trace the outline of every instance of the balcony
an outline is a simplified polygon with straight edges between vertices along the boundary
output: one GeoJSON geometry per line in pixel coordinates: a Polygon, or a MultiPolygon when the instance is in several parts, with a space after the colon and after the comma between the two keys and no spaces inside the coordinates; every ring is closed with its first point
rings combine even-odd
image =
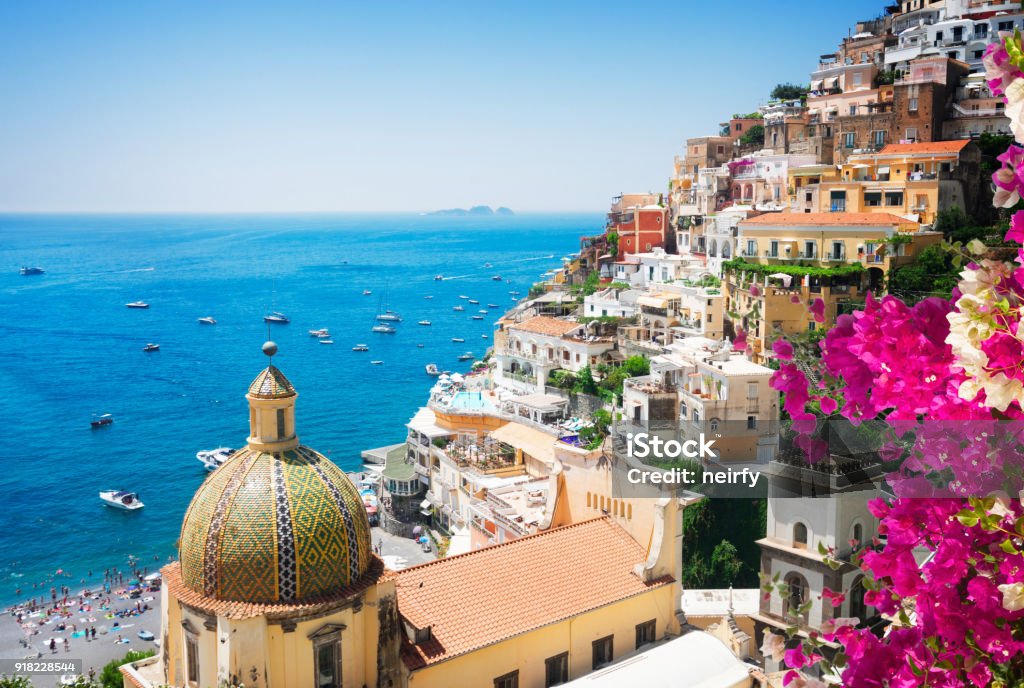
{"type": "Polygon", "coordinates": [[[655,376],[644,376],[642,377],[630,378],[626,379],[624,383],[627,388],[641,393],[646,395],[661,394],[675,394],[678,388],[674,385],[668,384],[655,376]]]}

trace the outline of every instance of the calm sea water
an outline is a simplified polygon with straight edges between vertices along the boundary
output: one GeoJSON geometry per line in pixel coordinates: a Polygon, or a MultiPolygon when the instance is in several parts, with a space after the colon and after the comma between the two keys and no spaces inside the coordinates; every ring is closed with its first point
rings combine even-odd
{"type": "Polygon", "coordinates": [[[48,580],[58,568],[71,573],[57,580],[75,587],[85,574],[124,564],[129,553],[151,564],[174,553],[184,509],[206,474],[193,456],[199,449],[241,445],[247,433],[245,390],[266,361],[259,348],[268,335],[262,316],[271,309],[285,312],[293,322],[270,330],[281,351],[274,360],[298,388],[297,419],[299,437],[349,471],[359,468],[361,450],[404,440],[404,423],[424,401],[431,382],[423,371],[428,362],[453,371],[467,368],[455,358],[466,350],[484,354],[496,316],[514,303],[509,290],[523,291],[602,224],[600,214],[464,218],[386,215],[214,216],[0,216],[0,405],[6,429],[0,481],[0,604],[33,594],[32,583],[48,580]],[[137,514],[103,508],[96,492],[107,487],[137,490],[147,506],[137,514]],[[394,336],[369,331],[383,296],[404,319],[394,336]],[[336,345],[320,345],[307,330],[329,327],[336,345]],[[92,415],[114,413],[114,425],[91,431],[92,415]],[[45,268],[44,276],[20,277],[21,264],[45,268]],[[482,322],[470,317],[489,303],[499,304],[482,322]],[[124,304],[138,299],[151,303],[149,310],[126,309],[124,304]],[[160,352],[143,353],[147,341],[161,344],[160,352]],[[216,317],[216,327],[199,325],[196,318],[216,317]],[[370,345],[368,354],[350,351],[357,342],[370,345]],[[470,306],[460,295],[481,301],[470,306]]]}

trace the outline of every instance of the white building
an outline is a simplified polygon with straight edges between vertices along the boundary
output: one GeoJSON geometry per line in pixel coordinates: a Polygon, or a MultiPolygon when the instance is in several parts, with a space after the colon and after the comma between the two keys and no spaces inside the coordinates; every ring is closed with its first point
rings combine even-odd
{"type": "Polygon", "coordinates": [[[939,55],[968,63],[972,68],[981,69],[983,55],[987,44],[995,40],[1000,32],[1011,32],[1017,28],[1024,28],[1024,14],[1019,3],[1006,0],[947,0],[943,3],[923,3],[920,7],[912,8],[894,17],[892,31],[898,38],[897,46],[886,50],[884,61],[887,69],[905,70],[911,61],[924,55],[939,55]]]}
{"type": "Polygon", "coordinates": [[[536,390],[543,391],[551,371],[558,369],[577,372],[588,366],[595,366],[606,361],[606,354],[615,348],[614,340],[609,337],[597,337],[589,334],[587,326],[573,320],[536,316],[523,322],[504,325],[505,331],[505,346],[495,350],[495,381],[499,384],[524,391],[536,390]]]}
{"type": "Polygon", "coordinates": [[[587,317],[609,317],[630,318],[636,314],[636,304],[641,292],[626,289],[607,288],[584,298],[583,315],[587,317]]]}

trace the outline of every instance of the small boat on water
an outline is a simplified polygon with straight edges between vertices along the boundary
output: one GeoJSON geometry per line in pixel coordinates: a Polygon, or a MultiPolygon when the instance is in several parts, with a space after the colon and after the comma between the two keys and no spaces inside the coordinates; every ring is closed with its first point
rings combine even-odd
{"type": "Polygon", "coordinates": [[[323,337],[318,339],[320,344],[324,344],[333,345],[334,341],[329,338],[323,337]]]}
{"type": "Polygon", "coordinates": [[[149,309],[149,304],[143,301],[134,301],[136,302],[131,302],[125,305],[127,308],[138,309],[149,309]]]}
{"type": "Polygon", "coordinates": [[[496,275],[491,278],[494,281],[498,281],[498,282],[502,281],[503,278],[499,275],[496,275]]]}
{"type": "Polygon", "coordinates": [[[488,308],[497,308],[499,307],[498,304],[488,303],[488,308]]]}
{"type": "Polygon", "coordinates": [[[486,262],[483,267],[486,269],[489,269],[494,266],[489,262],[486,262]]]}
{"type": "Polygon", "coordinates": [[[143,349],[144,352],[151,352],[160,350],[160,345],[156,343],[147,343],[143,349]]]}
{"type": "Polygon", "coordinates": [[[364,289],[362,293],[364,296],[368,295],[372,295],[372,291],[368,289],[364,289]]]}
{"type": "Polygon", "coordinates": [[[269,323],[282,324],[286,324],[290,323],[290,319],[282,313],[275,311],[263,317],[264,322],[269,323]]]}
{"type": "Polygon", "coordinates": [[[434,299],[432,295],[424,295],[423,299],[428,300],[434,299]]]}
{"type": "Polygon", "coordinates": [[[90,424],[93,429],[107,426],[113,423],[114,419],[112,414],[107,413],[99,416],[93,419],[90,424]]]}
{"type": "Polygon", "coordinates": [[[227,447],[220,447],[213,450],[206,450],[197,452],[196,459],[201,462],[207,471],[213,471],[222,464],[235,453],[235,449],[227,447]]]}
{"type": "Polygon", "coordinates": [[[209,316],[205,317],[198,318],[198,322],[203,325],[216,325],[216,320],[212,317],[209,316]]]}
{"type": "Polygon", "coordinates": [[[422,320],[418,322],[418,325],[423,326],[431,326],[431,321],[427,320],[422,320]]]}
{"type": "Polygon", "coordinates": [[[455,343],[464,343],[466,339],[458,337],[454,337],[450,340],[455,343]]]}
{"type": "Polygon", "coordinates": [[[461,295],[457,298],[465,300],[469,298],[470,297],[463,295],[461,295]]]}
{"type": "Polygon", "coordinates": [[[22,266],[20,269],[20,274],[23,276],[41,275],[45,272],[42,268],[36,267],[22,266]]]}
{"type": "Polygon", "coordinates": [[[465,310],[463,306],[459,305],[453,307],[453,310],[458,312],[463,311],[465,310]]]}
{"type": "Polygon", "coordinates": [[[382,365],[384,361],[380,360],[374,360],[370,362],[373,365],[382,365]]]}
{"type": "Polygon", "coordinates": [[[481,334],[481,338],[483,339],[487,339],[490,337],[485,333],[483,334],[481,334]]]}
{"type": "Polygon", "coordinates": [[[394,327],[386,324],[380,324],[374,325],[371,329],[371,331],[376,333],[393,334],[397,331],[394,327]]]}
{"type": "Polygon", "coordinates": [[[384,313],[379,314],[375,317],[377,321],[388,322],[401,322],[401,317],[397,314],[389,310],[384,313]]]}
{"type": "Polygon", "coordinates": [[[471,316],[473,320],[483,320],[483,316],[481,315],[475,315],[471,316]]]}
{"type": "Polygon", "coordinates": [[[442,281],[445,279],[443,275],[441,274],[439,274],[434,276],[434,280],[437,281],[442,281]]]}
{"type": "Polygon", "coordinates": [[[464,361],[471,360],[474,356],[475,355],[471,352],[466,352],[458,356],[458,360],[460,361],[464,361]]]}
{"type": "Polygon", "coordinates": [[[365,351],[369,351],[369,347],[365,344],[358,344],[352,347],[352,351],[362,352],[365,351]]]}
{"type": "Polygon", "coordinates": [[[107,490],[99,492],[99,498],[103,501],[105,505],[115,508],[129,511],[141,509],[144,505],[141,501],[136,493],[132,492],[117,490],[107,490]]]}
{"type": "Polygon", "coordinates": [[[484,309],[482,309],[477,312],[484,315],[490,314],[489,313],[489,311],[484,309]]]}
{"type": "Polygon", "coordinates": [[[479,305],[480,302],[479,301],[474,299],[471,299],[467,301],[469,304],[478,305],[479,305]]]}
{"type": "Polygon", "coordinates": [[[508,293],[513,296],[518,296],[522,293],[521,292],[513,290],[511,291],[508,292],[508,293]]]}
{"type": "Polygon", "coordinates": [[[312,329],[308,331],[311,337],[317,337],[321,338],[330,336],[329,330],[326,328],[322,328],[320,329],[312,329]]]}
{"type": "Polygon", "coordinates": [[[437,377],[441,375],[441,371],[440,370],[435,363],[430,363],[425,366],[425,371],[428,376],[437,377]]]}
{"type": "Polygon", "coordinates": [[[417,348],[424,348],[424,344],[420,343],[416,344],[417,348]]]}

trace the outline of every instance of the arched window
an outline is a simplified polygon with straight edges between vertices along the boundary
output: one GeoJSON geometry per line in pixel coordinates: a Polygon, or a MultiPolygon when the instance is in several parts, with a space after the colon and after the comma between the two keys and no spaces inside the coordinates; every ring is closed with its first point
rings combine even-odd
{"type": "Polygon", "coordinates": [[[794,526],[793,533],[793,547],[799,549],[807,549],[808,545],[808,531],[806,525],[801,522],[797,522],[794,526]]]}
{"type": "Polygon", "coordinates": [[[849,595],[849,616],[864,621],[867,616],[867,607],[864,600],[865,590],[863,583],[863,577],[858,577],[852,584],[849,595]]]}
{"type": "Polygon", "coordinates": [[[856,551],[862,548],[864,543],[863,538],[863,528],[860,523],[856,523],[853,527],[851,535],[851,540],[854,541],[852,548],[855,552],[856,551]]]}
{"type": "Polygon", "coordinates": [[[727,259],[731,258],[731,248],[729,242],[724,242],[722,248],[722,258],[727,259]]]}
{"type": "Polygon", "coordinates": [[[797,573],[789,573],[784,580],[787,587],[786,594],[783,601],[783,615],[788,619],[792,618],[792,614],[799,614],[805,624],[807,620],[808,612],[799,613],[799,608],[809,600],[809,586],[805,578],[801,575],[797,573]]]}
{"type": "Polygon", "coordinates": [[[592,493],[588,491],[587,493],[586,500],[586,506],[589,508],[593,507],[592,506],[592,493]]]}

